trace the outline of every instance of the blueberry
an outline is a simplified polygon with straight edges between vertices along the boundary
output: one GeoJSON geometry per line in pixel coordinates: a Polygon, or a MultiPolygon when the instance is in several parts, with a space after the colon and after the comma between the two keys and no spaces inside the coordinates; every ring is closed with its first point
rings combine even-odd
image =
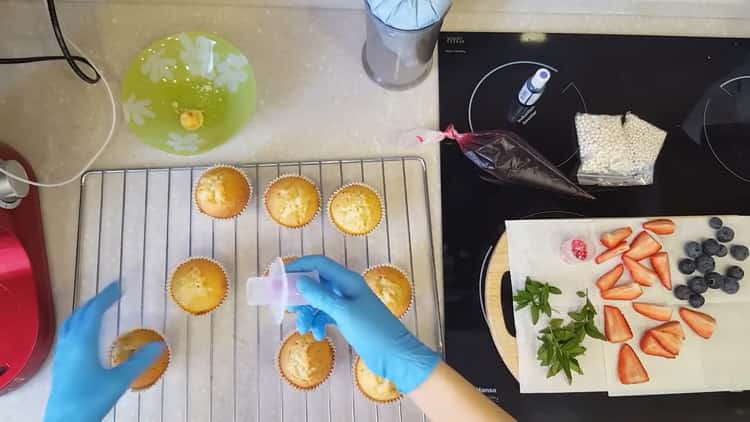
{"type": "Polygon", "coordinates": [[[727,269],[726,274],[727,276],[739,280],[743,279],[744,275],[744,273],[743,269],[738,266],[731,266],[727,269]]]}
{"type": "Polygon", "coordinates": [[[674,290],[674,294],[677,299],[683,300],[687,300],[690,296],[692,292],[688,286],[684,285],[677,285],[674,290]]]}
{"type": "Polygon", "coordinates": [[[719,250],[716,254],[717,257],[726,257],[729,252],[728,248],[724,245],[720,245],[720,249],[719,250]]]}
{"type": "Polygon", "coordinates": [[[720,229],[723,225],[723,224],[722,220],[718,217],[711,217],[709,220],[709,226],[714,229],[720,229]]]}
{"type": "Polygon", "coordinates": [[[708,285],[706,281],[703,277],[697,276],[690,279],[687,284],[691,291],[698,294],[703,293],[708,289],[708,285]]]}
{"type": "Polygon", "coordinates": [[[738,260],[743,261],[750,255],[750,252],[746,246],[742,245],[732,245],[730,248],[730,253],[732,257],[738,260]]]}
{"type": "Polygon", "coordinates": [[[702,245],[702,249],[705,254],[710,256],[712,255],[716,255],[718,252],[720,248],[720,244],[718,243],[716,239],[711,238],[704,241],[703,241],[702,245]]]}
{"type": "Polygon", "coordinates": [[[734,238],[735,234],[733,230],[730,227],[724,226],[716,232],[716,237],[719,241],[724,243],[731,242],[734,238]]]}
{"type": "Polygon", "coordinates": [[[709,256],[705,255],[701,255],[695,259],[695,266],[697,270],[701,273],[705,274],[705,273],[713,271],[715,268],[715,261],[709,256]]]}
{"type": "Polygon", "coordinates": [[[705,279],[708,286],[709,287],[713,289],[719,289],[723,283],[723,276],[720,274],[716,272],[710,272],[705,275],[705,279]]]}
{"type": "Polygon", "coordinates": [[[693,273],[696,269],[696,267],[695,262],[690,259],[683,259],[679,261],[678,266],[679,271],[684,274],[688,275],[693,273]]]}
{"type": "Polygon", "coordinates": [[[705,299],[702,295],[698,294],[691,294],[688,300],[690,305],[694,308],[699,308],[704,305],[705,301],[705,299]]]}
{"type": "Polygon", "coordinates": [[[721,288],[721,290],[728,294],[734,294],[738,291],[740,286],[738,280],[734,278],[730,277],[726,277],[723,284],[721,288]]]}
{"type": "Polygon", "coordinates": [[[687,256],[694,259],[702,253],[702,248],[701,246],[698,242],[692,241],[686,243],[684,248],[687,256]]]}

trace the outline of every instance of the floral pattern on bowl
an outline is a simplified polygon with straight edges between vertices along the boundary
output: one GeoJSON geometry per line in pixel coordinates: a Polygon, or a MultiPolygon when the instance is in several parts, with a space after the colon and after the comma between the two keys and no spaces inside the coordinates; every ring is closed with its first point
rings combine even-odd
{"type": "Polygon", "coordinates": [[[155,42],[137,56],[125,74],[121,94],[121,103],[125,120],[133,133],[146,144],[174,154],[187,155],[199,154],[224,143],[236,134],[255,112],[256,86],[253,70],[246,57],[235,47],[227,41],[212,34],[197,32],[188,32],[169,36],[155,42]],[[197,116],[201,117],[187,125],[185,118],[197,116]]]}

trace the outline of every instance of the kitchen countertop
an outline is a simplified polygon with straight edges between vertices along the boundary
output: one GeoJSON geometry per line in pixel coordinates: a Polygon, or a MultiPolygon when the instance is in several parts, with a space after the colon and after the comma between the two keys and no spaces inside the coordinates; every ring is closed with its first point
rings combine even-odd
{"type": "MultiPolygon", "coordinates": [[[[117,96],[120,78],[132,58],[148,43],[166,34],[188,30],[215,32],[233,42],[247,55],[254,67],[258,84],[258,111],[242,132],[232,141],[208,153],[193,157],[173,156],[142,145],[120,121],[113,142],[93,167],[109,168],[190,165],[223,162],[241,162],[404,155],[420,155],[427,161],[436,254],[440,264],[440,197],[439,154],[437,146],[410,148],[393,142],[395,132],[416,127],[436,128],[438,121],[438,99],[436,71],[415,89],[403,92],[386,91],[368,80],[360,63],[360,53],[365,31],[361,3],[341,0],[206,0],[199,2],[118,2],[73,0],[59,3],[58,10],[67,39],[74,40],[108,77],[117,96]]],[[[0,140],[15,147],[31,161],[40,180],[58,180],[73,174],[101,143],[108,129],[109,109],[102,85],[89,86],[77,80],[62,62],[2,67],[0,82],[0,140]]],[[[551,0],[493,2],[488,0],[458,0],[445,22],[444,30],[519,31],[720,36],[750,37],[750,13],[744,0],[680,1],[579,0],[563,6],[551,0]]],[[[44,223],[58,322],[70,312],[74,271],[78,201],[78,183],[61,188],[41,190],[44,223]]],[[[0,1],[0,16],[6,17],[0,30],[0,55],[4,57],[58,53],[41,0],[0,1]]],[[[43,370],[22,388],[0,398],[0,413],[5,420],[30,421],[40,420],[49,387],[50,373],[49,361],[43,370]]]]}

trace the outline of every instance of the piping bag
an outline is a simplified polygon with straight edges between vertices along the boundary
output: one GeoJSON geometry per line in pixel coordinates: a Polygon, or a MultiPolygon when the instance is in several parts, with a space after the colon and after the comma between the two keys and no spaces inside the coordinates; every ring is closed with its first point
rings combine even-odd
{"type": "Polygon", "coordinates": [[[504,130],[495,130],[460,134],[451,123],[444,131],[417,130],[408,132],[402,136],[414,138],[421,144],[437,143],[447,138],[456,141],[464,155],[480,170],[480,178],[490,183],[501,185],[519,185],[542,189],[585,199],[596,199],[594,197],[569,179],[554,165],[516,133],[504,130]]]}
{"type": "Polygon", "coordinates": [[[287,307],[292,306],[304,305],[308,304],[305,298],[300,294],[296,288],[296,283],[299,278],[303,276],[309,277],[315,281],[320,283],[319,273],[316,271],[310,272],[286,273],[284,264],[281,258],[276,258],[269,268],[268,276],[264,277],[252,277],[247,280],[246,285],[246,295],[247,303],[252,306],[267,306],[270,311],[272,316],[277,324],[281,324],[287,307]]]}

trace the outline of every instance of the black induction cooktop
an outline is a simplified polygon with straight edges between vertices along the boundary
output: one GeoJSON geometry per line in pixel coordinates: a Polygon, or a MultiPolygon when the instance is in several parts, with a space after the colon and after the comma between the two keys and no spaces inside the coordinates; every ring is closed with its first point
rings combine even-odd
{"type": "MultiPolygon", "coordinates": [[[[481,180],[476,170],[452,141],[441,144],[443,246],[447,359],[449,364],[520,420],[590,421],[635,420],[750,420],[750,392],[609,398],[605,393],[547,394],[520,394],[518,383],[504,366],[494,346],[480,306],[481,275],[486,258],[503,231],[506,219],[532,218],[733,214],[750,214],[750,39],[592,35],[495,33],[442,33],[439,42],[440,127],[453,123],[459,131],[507,129],[516,131],[575,181],[578,158],[573,117],[578,111],[599,114],[623,114],[629,111],[669,132],[656,166],[653,186],[588,189],[598,198],[590,201],[574,199],[543,191],[510,186],[497,186],[481,180]],[[531,118],[523,123],[509,123],[508,111],[523,82],[542,66],[553,75],[531,118]]],[[[511,305],[506,303],[505,315],[512,315],[511,305]]],[[[510,291],[507,274],[502,287],[510,291]]]]}

